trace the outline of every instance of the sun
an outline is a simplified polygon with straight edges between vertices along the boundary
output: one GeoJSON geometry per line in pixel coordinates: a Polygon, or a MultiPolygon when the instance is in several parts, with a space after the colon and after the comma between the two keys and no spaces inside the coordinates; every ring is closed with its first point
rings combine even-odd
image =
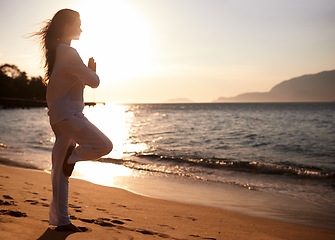
{"type": "Polygon", "coordinates": [[[97,0],[95,1],[83,1],[76,9],[81,14],[82,28],[83,32],[79,41],[73,41],[73,46],[77,49],[86,64],[89,57],[94,57],[97,63],[97,72],[101,78],[107,79],[114,83],[126,79],[140,77],[156,70],[154,62],[155,56],[155,48],[153,42],[153,36],[149,25],[145,20],[143,16],[130,5],[118,0],[110,1],[97,0]]]}

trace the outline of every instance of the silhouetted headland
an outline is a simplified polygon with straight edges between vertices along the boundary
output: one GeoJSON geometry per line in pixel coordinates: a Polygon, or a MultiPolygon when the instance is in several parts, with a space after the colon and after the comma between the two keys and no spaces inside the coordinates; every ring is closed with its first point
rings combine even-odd
{"type": "Polygon", "coordinates": [[[294,78],[280,83],[275,86],[268,92],[254,92],[241,94],[234,97],[221,97],[213,102],[331,102],[335,101],[335,70],[331,71],[326,71],[315,74],[306,75],[294,78]]]}

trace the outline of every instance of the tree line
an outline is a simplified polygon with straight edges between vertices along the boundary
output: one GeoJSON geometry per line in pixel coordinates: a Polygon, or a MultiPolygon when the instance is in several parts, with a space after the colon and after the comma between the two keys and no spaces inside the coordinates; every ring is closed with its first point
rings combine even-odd
{"type": "Polygon", "coordinates": [[[0,66],[0,98],[17,98],[24,99],[45,101],[46,97],[46,87],[43,82],[41,76],[35,77],[28,77],[26,72],[20,70],[16,65],[12,65],[7,63],[0,66]]]}

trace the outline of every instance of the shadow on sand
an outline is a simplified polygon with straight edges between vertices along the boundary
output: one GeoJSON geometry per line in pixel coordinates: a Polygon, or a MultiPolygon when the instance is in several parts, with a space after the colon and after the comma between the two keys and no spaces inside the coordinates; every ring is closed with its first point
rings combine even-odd
{"type": "MultiPolygon", "coordinates": [[[[64,231],[57,231],[53,229],[49,228],[36,240],[64,240],[70,235],[75,233],[76,232],[64,231]]],[[[77,227],[80,229],[84,232],[90,231],[90,230],[84,227],[77,227]]]]}

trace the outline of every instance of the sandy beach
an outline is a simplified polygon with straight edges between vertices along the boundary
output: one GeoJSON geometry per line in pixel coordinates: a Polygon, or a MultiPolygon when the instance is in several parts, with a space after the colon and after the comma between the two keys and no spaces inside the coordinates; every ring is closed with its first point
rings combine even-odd
{"type": "Polygon", "coordinates": [[[334,239],[335,231],[331,230],[300,225],[253,217],[219,209],[175,202],[150,198],[134,194],[125,190],[97,185],[79,179],[70,179],[69,210],[73,223],[85,231],[81,233],[58,232],[48,226],[48,209],[52,193],[49,174],[42,171],[0,165],[0,196],[1,202],[0,223],[0,233],[1,239],[124,239],[324,239],[334,239]]]}

